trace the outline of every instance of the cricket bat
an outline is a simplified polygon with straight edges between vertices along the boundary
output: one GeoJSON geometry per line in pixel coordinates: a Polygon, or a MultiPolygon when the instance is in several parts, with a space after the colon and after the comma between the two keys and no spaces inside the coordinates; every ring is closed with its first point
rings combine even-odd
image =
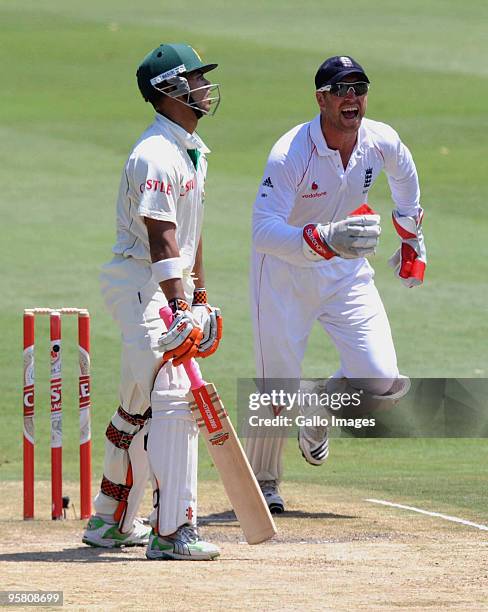
{"type": "MultiPolygon", "coordinates": [[[[226,492],[248,544],[257,544],[272,538],[276,533],[276,527],[258,483],[223,404],[214,385],[203,380],[196,362],[192,359],[183,364],[190,381],[194,401],[190,402],[190,409],[206,442],[209,453],[219,473],[226,492]]],[[[169,307],[160,309],[160,315],[168,328],[172,320],[173,314],[169,307]]]]}

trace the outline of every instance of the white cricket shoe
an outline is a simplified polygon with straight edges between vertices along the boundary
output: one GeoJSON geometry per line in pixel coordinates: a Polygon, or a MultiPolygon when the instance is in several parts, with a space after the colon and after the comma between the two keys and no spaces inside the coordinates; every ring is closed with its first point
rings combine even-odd
{"type": "Polygon", "coordinates": [[[138,518],[135,519],[133,528],[130,532],[124,533],[120,532],[118,524],[109,522],[98,516],[93,515],[89,520],[82,539],[83,543],[95,547],[112,548],[138,546],[144,546],[148,544],[151,527],[138,518]]]}
{"type": "Polygon", "coordinates": [[[280,494],[279,488],[276,480],[265,480],[261,481],[257,481],[260,487],[271,514],[280,514],[284,512],[284,501],[280,494]]]}
{"type": "Polygon", "coordinates": [[[197,529],[192,525],[183,525],[177,529],[175,533],[169,536],[160,536],[153,531],[150,536],[148,546],[146,552],[146,558],[153,560],[193,560],[197,561],[212,560],[219,556],[220,552],[216,546],[200,539],[197,529]]]}
{"type": "Polygon", "coordinates": [[[326,460],[329,454],[328,430],[327,426],[300,426],[298,433],[298,442],[303,458],[310,464],[316,466],[322,465],[326,460]]]}

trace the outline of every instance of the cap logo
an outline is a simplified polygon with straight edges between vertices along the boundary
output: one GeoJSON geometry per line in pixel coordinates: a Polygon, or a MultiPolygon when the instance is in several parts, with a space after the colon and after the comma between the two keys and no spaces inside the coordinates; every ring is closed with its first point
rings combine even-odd
{"type": "Polygon", "coordinates": [[[349,68],[349,67],[353,67],[353,64],[350,58],[346,56],[341,56],[339,59],[343,66],[349,68]]]}
{"type": "Polygon", "coordinates": [[[186,72],[186,68],[184,64],[178,66],[159,75],[150,79],[150,82],[153,86],[165,81],[170,78],[182,73],[186,72]]]}

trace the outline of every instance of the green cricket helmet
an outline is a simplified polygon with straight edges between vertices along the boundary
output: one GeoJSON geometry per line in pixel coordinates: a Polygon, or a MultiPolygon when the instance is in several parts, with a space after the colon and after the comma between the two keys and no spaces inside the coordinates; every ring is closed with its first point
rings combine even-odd
{"type": "Polygon", "coordinates": [[[145,56],[137,70],[137,80],[139,89],[145,101],[154,102],[158,92],[173,98],[187,97],[186,101],[179,100],[196,111],[199,116],[203,114],[214,114],[220,101],[220,95],[219,86],[215,84],[205,86],[205,89],[217,91],[217,96],[208,98],[212,103],[212,112],[201,109],[192,99],[191,94],[197,89],[191,90],[186,77],[189,73],[198,70],[205,73],[216,68],[218,64],[213,63],[205,64],[197,52],[189,45],[181,43],[174,43],[160,45],[145,56]]]}

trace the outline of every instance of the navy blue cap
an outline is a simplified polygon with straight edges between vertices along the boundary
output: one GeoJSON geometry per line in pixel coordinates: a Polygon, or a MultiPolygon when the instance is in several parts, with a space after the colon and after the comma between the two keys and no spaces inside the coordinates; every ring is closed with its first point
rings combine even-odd
{"type": "Polygon", "coordinates": [[[319,68],[315,76],[315,85],[317,90],[326,85],[332,85],[340,81],[345,77],[351,74],[359,74],[362,80],[368,83],[370,82],[362,66],[350,56],[333,56],[324,61],[319,68]]]}

